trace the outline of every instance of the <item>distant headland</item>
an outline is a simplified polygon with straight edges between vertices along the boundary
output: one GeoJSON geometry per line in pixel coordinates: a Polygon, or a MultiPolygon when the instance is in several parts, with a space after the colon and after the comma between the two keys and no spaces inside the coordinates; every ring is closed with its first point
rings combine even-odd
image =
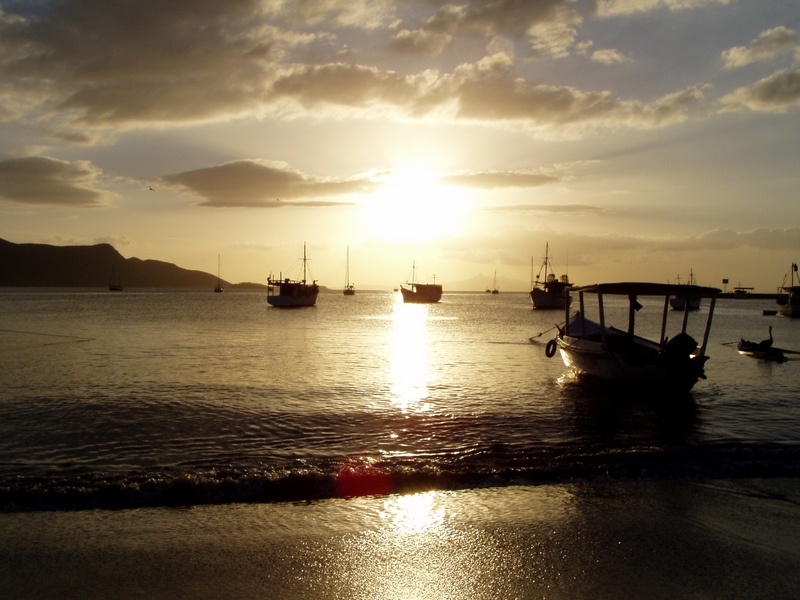
{"type": "MultiPolygon", "coordinates": [[[[99,244],[88,246],[60,246],[27,243],[19,244],[0,239],[0,287],[108,287],[112,281],[128,288],[204,288],[213,289],[217,284],[217,275],[194,270],[188,270],[166,262],[123,257],[111,244],[99,244]]],[[[227,289],[266,289],[265,285],[253,283],[232,284],[223,280],[221,284],[227,289]]]]}

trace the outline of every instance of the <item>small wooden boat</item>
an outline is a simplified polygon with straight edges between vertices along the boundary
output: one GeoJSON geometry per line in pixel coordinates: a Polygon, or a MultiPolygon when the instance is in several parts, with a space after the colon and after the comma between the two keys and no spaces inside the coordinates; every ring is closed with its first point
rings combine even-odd
{"type": "Polygon", "coordinates": [[[773,346],[772,325],[769,328],[769,338],[758,342],[752,342],[742,339],[739,341],[737,348],[740,354],[763,360],[777,362],[783,362],[788,360],[784,354],[784,350],[773,346]]]}
{"type": "Polygon", "coordinates": [[[579,377],[611,381],[644,384],[658,391],[688,392],[700,379],[705,379],[704,365],[708,358],[705,353],[707,347],[716,299],[719,289],[698,286],[636,282],[623,282],[574,287],[567,293],[578,294],[580,309],[572,318],[566,308],[566,325],[559,328],[557,336],[547,344],[546,355],[551,358],[558,349],[566,366],[579,377]],[[684,310],[680,331],[668,340],[666,333],[670,309],[669,298],[676,295],[707,297],[711,299],[701,345],[687,333],[688,309],[684,310]],[[636,299],[643,296],[659,296],[664,298],[660,339],[652,340],[634,334],[636,313],[644,307],[636,299]],[[608,295],[623,296],[628,298],[628,324],[625,330],[606,324],[603,298],[608,295]],[[587,294],[597,295],[598,321],[587,319],[585,298],[587,294]]]}

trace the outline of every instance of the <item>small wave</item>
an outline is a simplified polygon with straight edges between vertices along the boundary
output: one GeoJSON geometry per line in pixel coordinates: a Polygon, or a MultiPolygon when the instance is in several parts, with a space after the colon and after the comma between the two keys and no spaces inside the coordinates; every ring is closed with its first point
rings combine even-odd
{"type": "Polygon", "coordinates": [[[583,481],[694,480],[788,477],[800,477],[800,447],[779,445],[744,445],[730,444],[713,447],[668,449],[643,448],[602,452],[555,452],[551,455],[506,457],[501,462],[484,456],[454,464],[423,462],[417,457],[385,461],[374,459],[333,460],[306,468],[277,472],[264,468],[226,468],[149,473],[92,473],[46,476],[26,474],[0,480],[0,512],[144,508],[236,503],[291,502],[408,493],[432,490],[450,490],[517,485],[563,484],[583,481]]]}

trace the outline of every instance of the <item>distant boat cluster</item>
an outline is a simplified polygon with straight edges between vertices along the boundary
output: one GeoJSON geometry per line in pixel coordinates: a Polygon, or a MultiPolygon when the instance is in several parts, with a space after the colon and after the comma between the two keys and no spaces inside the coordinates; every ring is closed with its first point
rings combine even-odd
{"type": "MultiPolygon", "coordinates": [[[[559,351],[566,367],[580,378],[643,384],[655,389],[686,393],[701,379],[705,379],[704,365],[715,305],[720,289],[696,285],[692,269],[686,284],[676,283],[622,282],[578,286],[570,282],[567,273],[557,278],[552,268],[548,242],[539,273],[531,282],[530,299],[534,310],[564,310],[564,322],[556,325],[557,335],[546,344],[545,355],[552,358],[559,351]],[[659,339],[648,339],[636,334],[636,314],[644,307],[637,299],[655,296],[664,297],[661,333],[659,339]],[[623,296],[629,303],[627,328],[618,328],[606,323],[603,296],[623,296]],[[688,313],[699,309],[704,298],[710,301],[703,335],[699,343],[687,333],[688,313]],[[670,339],[666,334],[669,309],[684,312],[679,332],[670,339]],[[596,319],[587,317],[586,296],[597,298],[596,319]],[[578,310],[570,313],[574,296],[578,298],[578,310]]],[[[320,288],[316,280],[307,280],[307,249],[304,243],[301,279],[268,276],[267,302],[275,308],[315,307],[320,288]]],[[[411,279],[398,287],[404,303],[419,304],[439,303],[444,287],[433,278],[433,284],[416,281],[416,261],[413,261],[411,279]]],[[[764,315],[779,314],[790,317],[800,317],[800,278],[796,281],[798,266],[792,262],[788,286],[785,277],[776,300],[776,310],[763,310],[764,315]]],[[[786,353],[800,353],[774,347],[771,326],[769,338],[760,342],[740,341],[737,349],[744,356],[783,363],[786,353]]],[[[356,296],[355,286],[350,281],[349,246],[346,257],[343,292],[344,296],[356,296]]],[[[733,298],[749,298],[751,289],[739,286],[734,289],[733,298]]],[[[122,291],[122,285],[113,272],[109,290],[122,291]]],[[[216,293],[223,292],[219,255],[216,293]]],[[[495,271],[493,285],[485,292],[499,294],[495,271]]]]}

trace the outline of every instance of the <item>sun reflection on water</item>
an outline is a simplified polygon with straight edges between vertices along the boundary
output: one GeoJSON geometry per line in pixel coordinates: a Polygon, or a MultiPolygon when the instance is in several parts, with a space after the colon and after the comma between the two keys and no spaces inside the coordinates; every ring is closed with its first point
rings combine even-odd
{"type": "Polygon", "coordinates": [[[442,525],[445,518],[445,511],[443,507],[437,506],[437,493],[432,491],[422,493],[390,497],[384,501],[383,509],[380,513],[381,518],[386,521],[391,529],[399,533],[412,534],[430,530],[442,525]]]}
{"type": "Polygon", "coordinates": [[[394,323],[390,351],[390,389],[392,396],[391,401],[405,413],[427,411],[430,407],[426,401],[429,396],[427,384],[430,378],[427,353],[428,334],[427,329],[428,306],[423,304],[405,304],[400,301],[394,306],[394,323]]]}

